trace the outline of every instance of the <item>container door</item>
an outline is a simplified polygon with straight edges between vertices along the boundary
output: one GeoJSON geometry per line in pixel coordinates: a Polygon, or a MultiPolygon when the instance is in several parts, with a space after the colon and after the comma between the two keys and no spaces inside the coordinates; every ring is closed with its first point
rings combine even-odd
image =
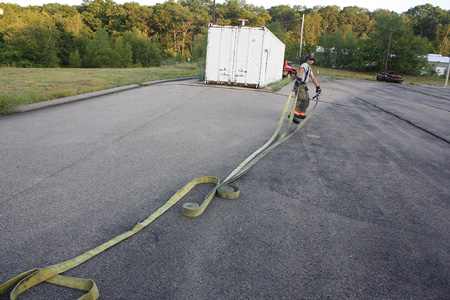
{"type": "Polygon", "coordinates": [[[239,29],[236,34],[235,52],[234,71],[234,82],[237,84],[241,84],[245,85],[247,83],[248,65],[249,48],[250,28],[244,28],[239,29]]]}
{"type": "Polygon", "coordinates": [[[240,29],[240,33],[236,47],[236,55],[235,72],[236,70],[235,80],[236,84],[251,85],[259,85],[260,81],[261,58],[264,33],[260,28],[244,27],[240,29]]]}
{"type": "Polygon", "coordinates": [[[234,56],[235,29],[224,27],[218,27],[210,26],[208,32],[208,39],[206,63],[205,76],[205,80],[208,82],[229,82],[233,66],[234,56]]]}
{"type": "Polygon", "coordinates": [[[235,41],[236,29],[225,28],[221,28],[221,44],[219,58],[218,82],[224,82],[233,83],[233,72],[235,41]]]}

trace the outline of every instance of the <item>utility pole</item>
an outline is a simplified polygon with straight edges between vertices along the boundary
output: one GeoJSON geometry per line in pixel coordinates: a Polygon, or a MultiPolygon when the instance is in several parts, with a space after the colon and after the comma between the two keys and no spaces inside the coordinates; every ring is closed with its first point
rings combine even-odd
{"type": "Polygon", "coordinates": [[[216,11],[215,13],[216,7],[216,5],[215,0],[213,2],[213,19],[212,24],[215,24],[215,17],[216,11]]]}
{"type": "Polygon", "coordinates": [[[394,30],[391,29],[390,31],[390,35],[388,47],[387,57],[386,58],[385,71],[387,71],[389,58],[390,52],[391,41],[392,39],[392,34],[394,30]]]}
{"type": "Polygon", "coordinates": [[[450,68],[450,56],[449,58],[449,62],[447,70],[446,78],[445,82],[445,86],[447,86],[449,78],[450,68]]]}
{"type": "Polygon", "coordinates": [[[301,30],[300,41],[299,56],[298,55],[299,63],[301,58],[302,52],[302,42],[303,36],[304,20],[304,13],[302,16],[302,23],[301,30]]]}

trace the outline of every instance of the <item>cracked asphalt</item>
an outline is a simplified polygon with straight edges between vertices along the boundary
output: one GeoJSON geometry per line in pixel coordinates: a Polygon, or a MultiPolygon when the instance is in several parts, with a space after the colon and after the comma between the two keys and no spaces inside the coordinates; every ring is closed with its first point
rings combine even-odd
{"type": "MultiPolygon", "coordinates": [[[[309,121],[296,135],[273,151],[234,184],[240,187],[241,196],[235,200],[213,199],[203,215],[193,218],[182,216],[182,203],[202,201],[212,185],[200,186],[144,230],[65,274],[69,276],[94,279],[103,299],[450,299],[450,93],[448,88],[411,86],[359,80],[339,80],[318,76],[323,93],[317,108],[309,121]]],[[[204,85],[192,80],[139,87],[90,99],[0,117],[0,284],[35,267],[44,267],[71,259],[130,229],[160,207],[187,182],[199,176],[216,176],[223,179],[246,158],[267,141],[274,132],[292,84],[275,94],[251,89],[204,85]]],[[[72,299],[84,293],[42,283],[25,292],[19,299],[72,299]]]]}

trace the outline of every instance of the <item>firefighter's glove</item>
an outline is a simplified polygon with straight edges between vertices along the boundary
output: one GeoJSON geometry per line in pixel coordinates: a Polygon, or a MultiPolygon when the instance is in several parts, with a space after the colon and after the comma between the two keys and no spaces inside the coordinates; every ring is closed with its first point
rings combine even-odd
{"type": "Polygon", "coordinates": [[[321,89],[320,86],[317,86],[316,89],[316,93],[319,94],[323,91],[321,89]]]}

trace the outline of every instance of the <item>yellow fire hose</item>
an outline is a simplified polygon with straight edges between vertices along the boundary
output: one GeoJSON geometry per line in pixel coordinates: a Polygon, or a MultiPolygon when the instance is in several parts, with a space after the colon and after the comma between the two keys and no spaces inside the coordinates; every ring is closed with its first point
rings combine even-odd
{"type": "Polygon", "coordinates": [[[151,223],[175,204],[197,185],[203,183],[215,183],[216,185],[208,194],[200,205],[196,203],[184,203],[182,212],[185,216],[194,217],[201,215],[216,194],[220,197],[226,199],[236,199],[239,195],[239,189],[235,186],[229,184],[242,176],[252,167],[273,149],[293,136],[309,119],[317,106],[319,93],[312,99],[316,99],[315,105],[307,116],[297,127],[293,132],[287,134],[289,129],[293,122],[294,112],[297,99],[296,97],[293,103],[287,129],[274,141],[281,128],[292,98],[292,92],[291,92],[286,103],[281,117],[276,130],[268,141],[246,159],[234,170],[229,175],[222,184],[217,177],[207,176],[197,178],[188,183],[170,198],[165,204],[143,221],[138,223],[130,230],[121,234],[91,250],[79,256],[67,261],[40,269],[33,269],[23,273],[16,277],[0,285],[0,296],[11,290],[10,299],[15,300],[22,293],[28,289],[43,282],[51,283],[57,285],[88,292],[78,299],[80,300],[95,299],[99,298],[99,291],[94,281],[87,279],[75,278],[59,275],[79,265],[140,231],[151,223]]]}

